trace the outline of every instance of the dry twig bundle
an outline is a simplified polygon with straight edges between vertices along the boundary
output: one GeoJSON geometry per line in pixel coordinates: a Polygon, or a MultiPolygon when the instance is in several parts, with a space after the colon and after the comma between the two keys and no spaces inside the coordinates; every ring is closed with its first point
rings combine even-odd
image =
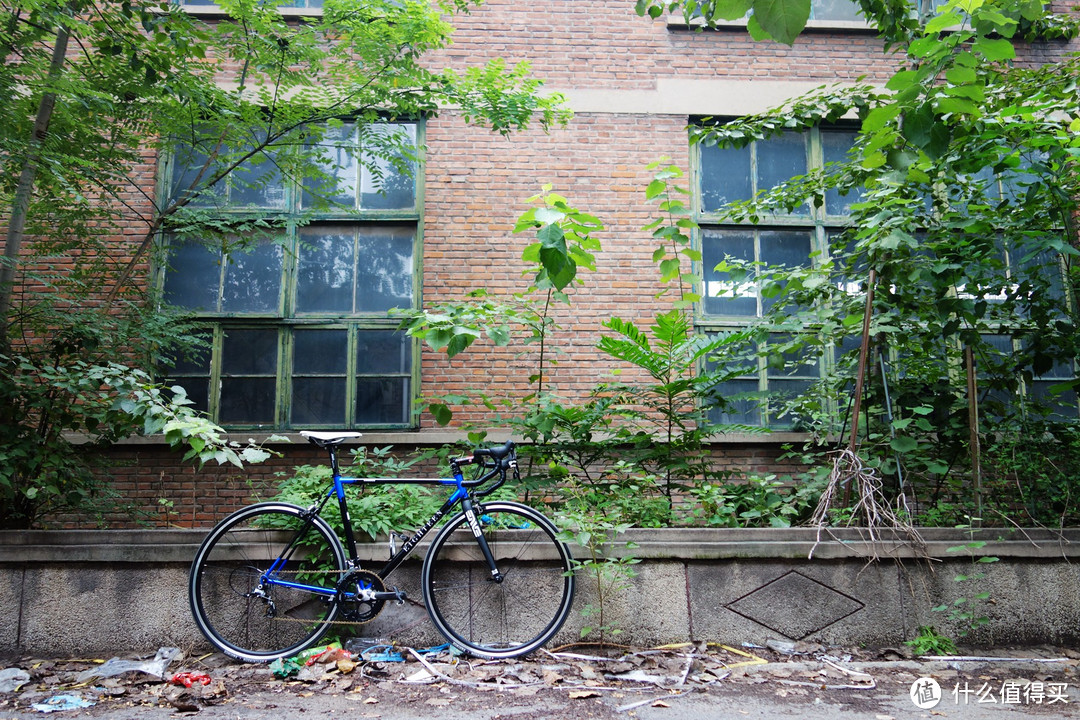
{"type": "Polygon", "coordinates": [[[821,540],[822,532],[829,532],[833,511],[843,504],[845,493],[854,498],[849,514],[844,521],[844,525],[864,529],[867,535],[866,540],[871,552],[871,560],[879,560],[882,540],[898,541],[912,546],[921,557],[926,555],[925,543],[916,528],[910,523],[906,498],[902,495],[897,499],[898,508],[894,511],[884,494],[882,480],[877,470],[864,464],[856,451],[849,447],[837,452],[833,460],[833,467],[827,485],[811,518],[811,522],[818,530],[817,539],[808,557],[813,558],[814,551],[821,540]]]}

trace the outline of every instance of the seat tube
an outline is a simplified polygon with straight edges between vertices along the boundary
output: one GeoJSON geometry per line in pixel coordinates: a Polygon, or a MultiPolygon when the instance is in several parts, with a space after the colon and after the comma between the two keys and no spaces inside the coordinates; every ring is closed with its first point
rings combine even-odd
{"type": "Polygon", "coordinates": [[[340,472],[335,445],[327,445],[330,456],[334,489],[339,506],[342,521],[346,552],[350,561],[355,562],[357,558],[357,551],[354,533],[351,524],[344,490],[344,486],[340,472]]]}
{"type": "Polygon", "coordinates": [[[471,498],[465,497],[462,501],[462,508],[470,529],[488,564],[492,578],[496,583],[501,582],[503,578],[497,567],[493,555],[484,535],[471,498]]]}

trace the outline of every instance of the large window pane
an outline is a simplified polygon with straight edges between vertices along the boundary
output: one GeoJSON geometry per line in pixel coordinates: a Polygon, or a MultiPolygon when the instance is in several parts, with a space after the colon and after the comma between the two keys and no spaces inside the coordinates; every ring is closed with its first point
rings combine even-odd
{"type": "Polygon", "coordinates": [[[357,341],[357,371],[361,374],[407,374],[411,372],[412,360],[411,344],[407,336],[402,332],[394,330],[384,331],[359,331],[357,341]]]}
{"type": "Polygon", "coordinates": [[[274,155],[267,152],[259,152],[251,160],[231,173],[230,206],[239,208],[250,207],[273,209],[281,209],[285,207],[286,197],[283,176],[274,159],[274,155]]]}
{"type": "Polygon", "coordinates": [[[404,424],[410,420],[409,415],[410,381],[406,378],[358,378],[356,400],[356,422],[361,425],[404,424]]]}
{"type": "Polygon", "coordinates": [[[262,239],[250,247],[229,253],[222,293],[222,311],[230,313],[272,313],[277,311],[279,306],[284,254],[282,245],[268,239],[262,239]]]}
{"type": "Polygon", "coordinates": [[[719,384],[714,393],[718,400],[709,413],[710,420],[715,423],[757,426],[761,425],[760,398],[758,383],[757,379],[742,379],[729,381],[719,384]]]}
{"type": "Polygon", "coordinates": [[[411,307],[413,295],[413,257],[414,229],[407,226],[321,226],[309,226],[302,231],[297,292],[297,312],[302,313],[357,313],[384,312],[395,307],[411,307]]]}
{"type": "Polygon", "coordinates": [[[294,426],[311,425],[343,425],[345,420],[346,392],[346,377],[335,378],[329,377],[294,377],[291,420],[294,426]]]}
{"type": "Polygon", "coordinates": [[[260,425],[273,424],[275,418],[278,345],[278,334],[276,330],[232,329],[226,331],[222,348],[222,363],[219,418],[221,423],[251,424],[260,425]]]}
{"type": "Polygon", "coordinates": [[[191,207],[207,207],[222,204],[227,194],[227,184],[223,179],[211,186],[207,186],[208,181],[213,178],[217,170],[214,164],[210,162],[208,153],[200,148],[186,146],[179,149],[172,160],[172,181],[169,196],[178,200],[197,190],[198,195],[188,200],[191,207]]]}
{"type": "MultiPolygon", "coordinates": [[[[820,135],[824,163],[844,163],[847,159],[847,154],[854,144],[856,133],[852,131],[842,130],[821,130],[820,135]]],[[[825,193],[825,213],[831,215],[849,215],[853,204],[860,201],[862,195],[861,188],[852,189],[845,192],[832,188],[825,193]]]]}
{"type": "Polygon", "coordinates": [[[821,21],[857,21],[862,19],[858,12],[860,6],[852,0],[812,0],[810,19],[821,21]]]}
{"type": "Polygon", "coordinates": [[[353,229],[318,226],[303,229],[300,234],[297,288],[297,311],[301,313],[350,313],[354,311],[355,269],[355,243],[353,229]]]}
{"type": "Polygon", "coordinates": [[[413,254],[414,232],[411,228],[395,228],[363,227],[358,234],[357,312],[383,312],[395,308],[411,308],[413,295],[413,254]]]}
{"type": "MultiPolygon", "coordinates": [[[[797,176],[805,175],[807,171],[806,137],[801,134],[787,133],[774,138],[756,142],[756,162],[757,188],[759,192],[771,189],[797,176]]],[[[798,214],[809,214],[809,207],[805,204],[794,211],[798,214]]]]}
{"type": "Polygon", "coordinates": [[[750,278],[735,280],[730,273],[715,270],[716,266],[728,256],[735,260],[751,263],[756,259],[753,232],[748,230],[705,230],[702,235],[705,285],[705,312],[716,315],[755,316],[758,311],[756,286],[751,272],[750,278]]]}
{"type": "MultiPolygon", "coordinates": [[[[812,246],[811,234],[806,231],[762,231],[760,235],[760,261],[766,266],[774,266],[790,268],[802,267],[808,264],[812,246]]],[[[771,293],[763,293],[762,300],[762,311],[768,310],[777,302],[781,300],[781,296],[771,293]]]]}
{"type": "Polygon", "coordinates": [[[369,141],[361,140],[364,150],[364,161],[361,171],[361,207],[365,209],[407,209],[415,206],[415,186],[416,164],[406,160],[406,151],[414,152],[416,144],[416,125],[388,124],[369,125],[364,137],[380,140],[379,145],[390,144],[389,152],[375,150],[376,145],[369,141]],[[407,172],[397,168],[402,164],[407,165],[407,172]],[[394,150],[395,144],[401,150],[394,150]]]}
{"type": "Polygon", "coordinates": [[[294,334],[292,412],[293,425],[311,424],[328,425],[340,425],[344,423],[347,401],[346,377],[348,358],[348,333],[344,330],[296,330],[294,334]]]}
{"type": "Polygon", "coordinates": [[[172,367],[169,372],[169,377],[164,381],[167,386],[179,385],[183,388],[195,411],[208,412],[210,405],[210,390],[212,347],[212,337],[204,337],[205,346],[192,349],[189,353],[178,356],[172,359],[172,367]]]}
{"type": "Polygon", "coordinates": [[[310,182],[305,185],[303,203],[305,207],[313,206],[318,196],[343,209],[390,210],[414,209],[416,202],[416,163],[407,159],[416,152],[416,128],[415,124],[382,123],[358,128],[354,123],[347,123],[337,128],[328,128],[318,145],[324,156],[322,168],[329,177],[320,183],[310,182]]]}
{"type": "Polygon", "coordinates": [[[312,207],[316,202],[316,198],[321,198],[344,209],[355,210],[358,205],[359,173],[359,165],[355,150],[357,143],[357,129],[355,124],[347,123],[341,126],[325,128],[323,136],[317,146],[323,156],[320,166],[327,177],[316,181],[312,180],[306,181],[302,198],[304,207],[312,207]]]}
{"type": "Polygon", "coordinates": [[[726,204],[751,198],[754,194],[751,170],[751,150],[749,145],[742,148],[731,148],[715,146],[701,146],[700,180],[702,210],[707,212],[722,209],[726,204]]]}
{"type": "Polygon", "coordinates": [[[164,285],[163,298],[166,303],[182,308],[212,312],[217,312],[220,288],[222,264],[221,253],[209,250],[199,241],[174,238],[170,241],[168,266],[164,285]]]}

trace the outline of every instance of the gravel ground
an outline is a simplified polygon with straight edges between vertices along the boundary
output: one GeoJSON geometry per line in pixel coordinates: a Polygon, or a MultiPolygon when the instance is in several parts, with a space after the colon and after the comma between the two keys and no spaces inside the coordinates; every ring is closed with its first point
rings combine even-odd
{"type": "MultiPolygon", "coordinates": [[[[996,649],[993,653],[950,660],[910,658],[900,649],[862,650],[770,642],[767,647],[702,644],[646,649],[579,646],[542,651],[515,661],[481,661],[441,652],[424,655],[405,648],[393,648],[394,657],[348,658],[337,652],[282,679],[267,665],[242,664],[219,654],[170,658],[159,653],[159,663],[168,662],[162,678],[137,669],[102,678],[112,665],[93,658],[0,657],[0,683],[23,683],[16,691],[0,692],[0,720],[42,717],[43,703],[80,701],[89,705],[55,711],[58,717],[123,718],[171,718],[180,715],[236,719],[309,715],[397,719],[436,716],[443,720],[507,720],[521,716],[574,720],[586,718],[665,718],[681,720],[736,718],[870,718],[1004,718],[1008,712],[1047,718],[1080,717],[1080,654],[1065,648],[996,649]],[[936,706],[924,693],[922,709],[911,699],[912,685],[932,678],[939,686],[936,706]],[[191,688],[170,682],[178,673],[193,673],[191,688]]],[[[150,667],[153,656],[122,655],[118,659],[150,667]]]]}

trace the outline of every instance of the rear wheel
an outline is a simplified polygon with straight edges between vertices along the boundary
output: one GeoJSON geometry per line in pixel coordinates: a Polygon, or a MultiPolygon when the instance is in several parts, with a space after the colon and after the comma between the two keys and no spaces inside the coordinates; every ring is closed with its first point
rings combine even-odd
{"type": "Polygon", "coordinates": [[[265,503],[247,507],[227,517],[209,533],[196,554],[189,578],[190,605],[197,625],[210,642],[227,655],[249,662],[263,662],[292,655],[315,643],[328,630],[339,609],[334,588],[346,566],[345,554],[333,529],[320,517],[305,518],[306,510],[285,503],[265,503]]]}
{"type": "Polygon", "coordinates": [[[422,576],[424,599],[434,624],[454,645],[471,654],[486,658],[508,658],[527,654],[549,641],[561,627],[570,612],[574,593],[571,555],[566,545],[556,539],[556,527],[540,513],[527,506],[510,502],[490,502],[476,508],[481,527],[503,579],[496,581],[463,513],[456,516],[437,535],[424,561],[422,576]]]}

